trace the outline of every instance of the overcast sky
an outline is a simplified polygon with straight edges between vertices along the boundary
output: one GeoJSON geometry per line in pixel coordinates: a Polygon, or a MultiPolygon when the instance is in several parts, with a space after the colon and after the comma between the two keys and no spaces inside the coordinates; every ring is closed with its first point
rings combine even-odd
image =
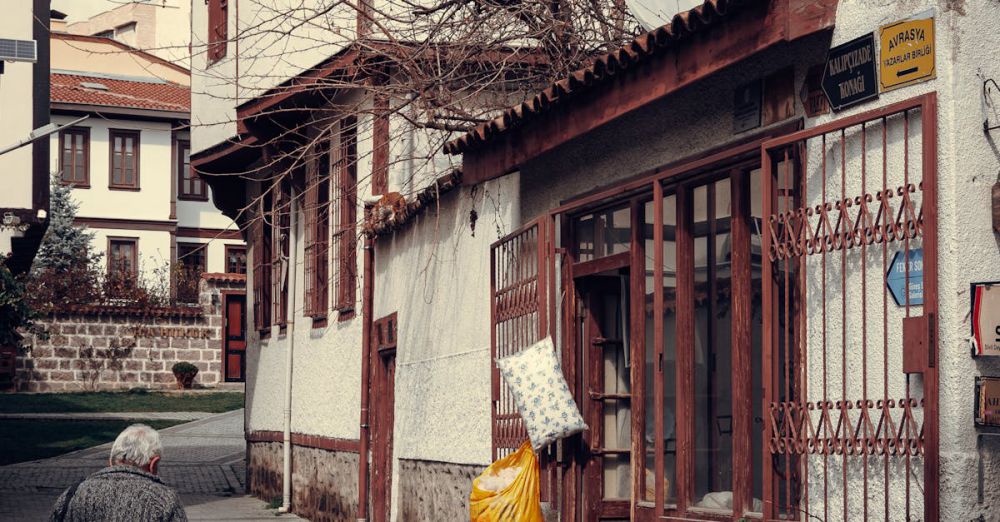
{"type": "Polygon", "coordinates": [[[67,14],[67,21],[72,22],[83,20],[95,14],[109,10],[123,3],[128,3],[128,0],[51,0],[51,8],[67,14]]]}

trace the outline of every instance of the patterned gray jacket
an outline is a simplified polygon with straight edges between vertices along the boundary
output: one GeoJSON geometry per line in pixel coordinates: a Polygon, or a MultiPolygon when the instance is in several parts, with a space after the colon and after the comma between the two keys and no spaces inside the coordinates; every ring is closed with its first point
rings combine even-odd
{"type": "Polygon", "coordinates": [[[54,505],[50,518],[52,522],[134,521],[187,522],[187,517],[178,495],[157,476],[130,466],[119,465],[105,468],[93,474],[78,486],[67,508],[65,504],[70,490],[64,491],[54,505]],[[65,518],[60,517],[65,508],[65,518]]]}

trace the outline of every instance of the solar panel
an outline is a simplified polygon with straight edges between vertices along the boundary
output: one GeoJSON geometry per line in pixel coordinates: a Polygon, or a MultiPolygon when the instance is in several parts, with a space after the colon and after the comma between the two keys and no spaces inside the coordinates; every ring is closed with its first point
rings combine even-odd
{"type": "Polygon", "coordinates": [[[36,62],[37,58],[36,53],[36,42],[33,40],[22,40],[4,39],[0,38],[0,60],[7,61],[36,62]]]}

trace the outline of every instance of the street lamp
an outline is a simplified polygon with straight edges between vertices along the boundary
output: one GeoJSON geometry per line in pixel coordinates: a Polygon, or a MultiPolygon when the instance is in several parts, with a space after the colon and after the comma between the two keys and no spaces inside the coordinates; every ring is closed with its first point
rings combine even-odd
{"type": "Polygon", "coordinates": [[[89,118],[89,114],[84,116],[64,125],[60,125],[55,123],[50,123],[31,131],[28,138],[22,140],[12,145],[6,147],[0,150],[0,155],[2,155],[32,143],[37,140],[48,136],[59,131],[63,128],[75,125],[89,118]]]}

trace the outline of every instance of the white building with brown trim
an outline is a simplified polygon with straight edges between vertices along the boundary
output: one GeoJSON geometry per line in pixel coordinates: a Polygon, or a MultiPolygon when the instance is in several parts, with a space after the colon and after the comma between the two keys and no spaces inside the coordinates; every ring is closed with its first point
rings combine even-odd
{"type": "Polygon", "coordinates": [[[493,362],[550,334],[589,430],[541,453],[542,501],[561,520],[983,520],[995,518],[1000,450],[994,429],[975,424],[976,377],[1000,375],[1000,361],[970,356],[970,283],[1000,281],[1000,259],[989,204],[1000,162],[995,145],[1000,68],[990,52],[1000,44],[1000,13],[989,3],[919,2],[891,3],[779,0],[706,0],[455,140],[446,151],[462,158],[462,169],[409,190],[385,170],[392,157],[379,154],[349,170],[342,158],[380,149],[380,124],[352,126],[354,116],[291,88],[341,71],[343,53],[261,95],[226,108],[236,121],[195,144],[194,164],[216,190],[215,204],[240,222],[251,251],[251,331],[247,351],[248,489],[265,499],[290,488],[289,508],[307,516],[343,520],[457,520],[468,516],[470,482],[489,462],[519,446],[526,432],[493,362]],[[332,254],[349,223],[335,208],[373,190],[376,195],[404,191],[406,203],[370,215],[358,257],[332,254]],[[281,150],[262,147],[290,125],[301,125],[309,153],[302,163],[277,163],[281,150]],[[349,303],[333,297],[345,271],[362,275],[349,303]],[[827,87],[839,104],[831,110],[819,89],[825,73],[848,75],[827,87]]]}
{"type": "Polygon", "coordinates": [[[64,124],[86,115],[90,118],[51,137],[51,169],[73,188],[73,197],[79,204],[76,221],[95,233],[94,250],[102,255],[109,267],[118,266],[147,278],[168,277],[176,265],[202,273],[245,272],[245,246],[234,224],[210,203],[211,189],[190,169],[190,77],[187,69],[109,38],[52,33],[53,58],[50,77],[52,120],[64,124]]]}

